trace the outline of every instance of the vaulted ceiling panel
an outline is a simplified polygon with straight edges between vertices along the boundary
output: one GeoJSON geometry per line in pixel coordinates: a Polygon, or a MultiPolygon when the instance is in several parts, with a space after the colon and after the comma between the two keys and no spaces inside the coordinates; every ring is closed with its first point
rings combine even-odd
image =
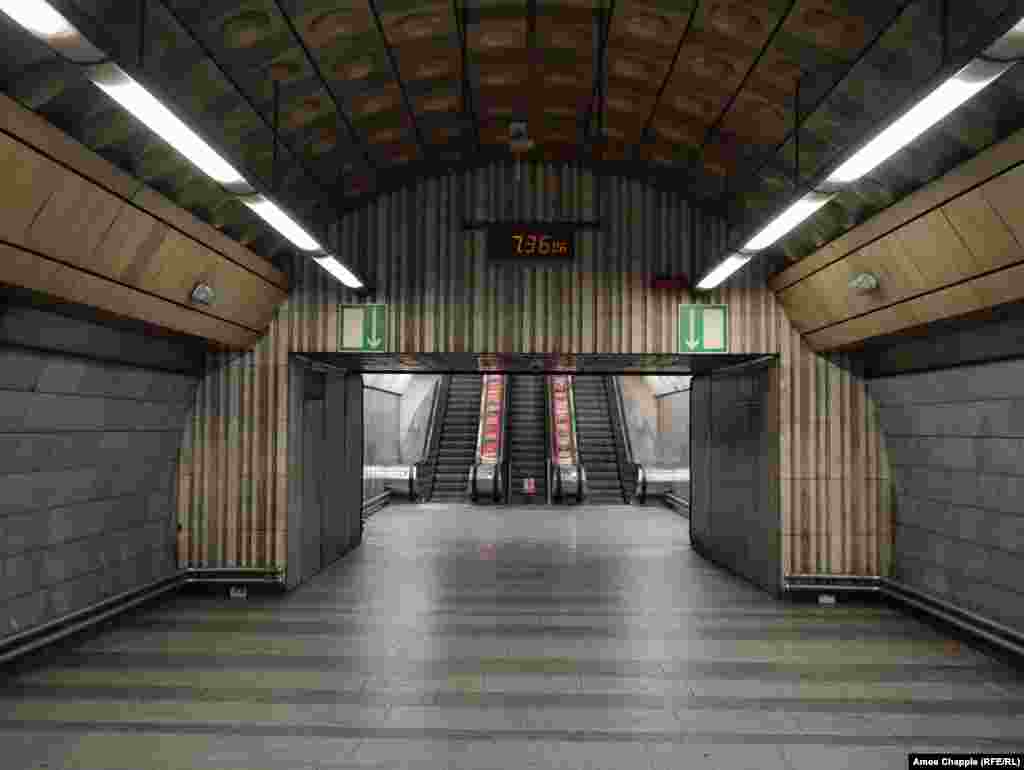
{"type": "MultiPolygon", "coordinates": [[[[1006,0],[894,0],[890,3],[817,0],[148,0],[61,0],[81,13],[81,22],[98,45],[152,88],[264,189],[272,187],[282,204],[297,215],[343,209],[397,168],[420,174],[421,160],[472,161],[479,141],[488,153],[509,151],[509,121],[527,119],[535,146],[528,157],[585,161],[630,160],[637,175],[647,178],[652,165],[668,170],[659,180],[712,207],[726,204],[740,218],[734,229],[760,221],[792,195],[797,162],[794,128],[799,118],[799,179],[805,180],[834,162],[921,89],[942,63],[942,10],[949,10],[947,47],[987,44],[971,35],[1014,4],[1006,0]],[[139,8],[145,5],[146,25],[139,27],[139,8]]],[[[64,61],[0,17],[2,85],[5,91],[129,171],[239,238],[276,250],[282,240],[89,83],[78,68],[64,61]]],[[[1024,79],[1014,70],[885,166],[840,195],[781,248],[794,258],[1022,124],[1024,79]]]]}

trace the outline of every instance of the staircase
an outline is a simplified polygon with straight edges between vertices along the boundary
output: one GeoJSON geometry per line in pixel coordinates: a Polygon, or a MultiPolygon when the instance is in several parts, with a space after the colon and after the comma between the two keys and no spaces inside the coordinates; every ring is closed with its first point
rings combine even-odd
{"type": "Polygon", "coordinates": [[[545,410],[545,377],[537,375],[510,375],[509,379],[511,389],[507,424],[508,436],[508,457],[511,468],[511,485],[508,503],[515,505],[545,504],[547,495],[545,465],[546,435],[545,410]],[[534,478],[536,482],[536,491],[534,495],[523,494],[525,478],[534,478]]]}
{"type": "Polygon", "coordinates": [[[621,438],[617,440],[605,377],[591,376],[578,376],[573,379],[580,462],[587,473],[588,493],[586,503],[622,504],[628,502],[619,464],[621,438]]]}
{"type": "Polygon", "coordinates": [[[480,418],[480,404],[483,378],[478,374],[468,375],[452,375],[441,430],[432,480],[431,502],[468,502],[467,484],[469,471],[475,460],[480,418]]]}

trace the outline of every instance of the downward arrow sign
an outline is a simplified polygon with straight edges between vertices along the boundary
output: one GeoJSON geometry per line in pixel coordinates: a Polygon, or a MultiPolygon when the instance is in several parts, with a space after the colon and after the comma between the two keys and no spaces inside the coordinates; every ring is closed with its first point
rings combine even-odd
{"type": "Polygon", "coordinates": [[[377,312],[377,307],[371,307],[368,309],[369,319],[369,335],[367,338],[367,343],[370,348],[376,348],[380,346],[382,339],[376,336],[375,323],[377,312]]]}
{"type": "Polygon", "coordinates": [[[696,314],[696,308],[692,307],[688,308],[689,320],[689,334],[685,345],[692,351],[699,345],[699,339],[695,336],[696,314]]]}

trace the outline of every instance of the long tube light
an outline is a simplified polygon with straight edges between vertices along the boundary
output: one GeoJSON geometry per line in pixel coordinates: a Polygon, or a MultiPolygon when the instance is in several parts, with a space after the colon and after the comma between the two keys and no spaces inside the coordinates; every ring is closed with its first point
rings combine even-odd
{"type": "MultiPolygon", "coordinates": [[[[1024,43],[1024,18],[985,51],[987,56],[974,59],[936,88],[842,164],[826,179],[825,184],[836,186],[855,181],[871,171],[997,79],[1019,61],[1024,43]]],[[[832,198],[828,195],[811,193],[796,202],[765,227],[744,246],[743,251],[758,251],[768,247],[809,217],[832,198]]],[[[749,261],[738,262],[734,255],[729,257],[699,283],[698,288],[713,288],[749,261]]]]}
{"type": "Polygon", "coordinates": [[[78,32],[70,22],[44,0],[3,0],[0,4],[0,9],[17,23],[35,36],[47,40],[55,38],[77,36],[78,32]]]}
{"type": "Polygon", "coordinates": [[[810,192],[795,202],[767,225],[742,248],[746,251],[757,251],[767,248],[800,224],[832,199],[832,195],[810,192]]]}
{"type": "Polygon", "coordinates": [[[1013,66],[1013,62],[993,61],[975,59],[945,81],[841,165],[828,177],[827,182],[835,184],[849,183],[864,176],[978,93],[1013,66]]]}
{"type": "Polygon", "coordinates": [[[71,22],[44,0],[0,0],[0,10],[32,35],[73,61],[82,64],[94,64],[102,61],[106,58],[103,52],[93,46],[71,22]]]}
{"type": "Polygon", "coordinates": [[[347,287],[355,289],[363,288],[363,283],[337,259],[333,256],[327,254],[326,256],[314,258],[315,262],[347,287]]]}
{"type": "Polygon", "coordinates": [[[323,251],[321,245],[287,214],[274,203],[261,195],[241,199],[244,204],[298,248],[304,251],[323,251]]]}
{"type": "Polygon", "coordinates": [[[244,178],[208,144],[187,126],[156,98],[115,64],[110,62],[90,69],[89,78],[101,89],[209,177],[224,185],[240,185],[245,183],[244,178]]]}
{"type": "Polygon", "coordinates": [[[703,290],[708,290],[716,287],[749,262],[752,257],[748,255],[736,254],[732,254],[721,263],[699,282],[697,288],[703,290]]]}

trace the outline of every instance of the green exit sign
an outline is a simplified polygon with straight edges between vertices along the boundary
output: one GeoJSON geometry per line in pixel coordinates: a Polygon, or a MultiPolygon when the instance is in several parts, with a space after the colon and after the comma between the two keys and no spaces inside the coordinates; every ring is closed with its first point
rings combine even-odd
{"type": "Polygon", "coordinates": [[[681,304],[679,308],[678,335],[678,353],[728,353],[728,305],[707,305],[681,304]]]}
{"type": "Polygon", "coordinates": [[[340,305],[342,335],[341,350],[352,351],[385,351],[386,304],[363,304],[361,305],[340,305]]]}

